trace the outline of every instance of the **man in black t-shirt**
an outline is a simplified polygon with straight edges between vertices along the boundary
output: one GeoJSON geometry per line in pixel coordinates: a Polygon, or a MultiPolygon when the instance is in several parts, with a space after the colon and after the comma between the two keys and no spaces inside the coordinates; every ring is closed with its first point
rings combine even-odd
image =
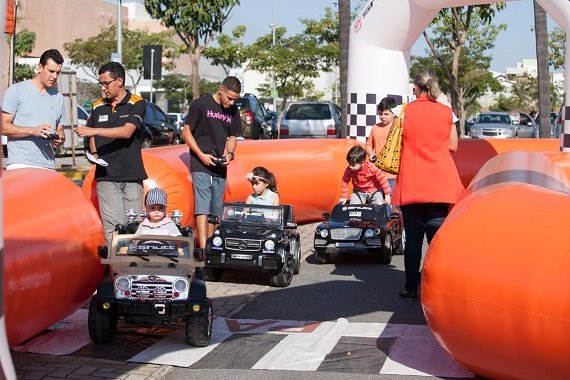
{"type": "Polygon", "coordinates": [[[139,96],[131,94],[125,87],[125,71],[122,65],[116,62],[109,62],[101,67],[99,71],[99,85],[104,93],[105,98],[96,101],[86,127],[79,127],[76,131],[79,137],[90,137],[89,150],[94,157],[105,161],[108,166],[96,165],[95,178],[100,211],[107,243],[111,245],[112,233],[116,224],[124,224],[126,211],[134,208],[139,214],[142,208],[143,188],[143,180],[148,178],[144,168],[141,154],[142,142],[142,123],[146,109],[146,102],[139,96]]]}
{"type": "Polygon", "coordinates": [[[221,217],[223,197],[225,190],[227,170],[227,166],[235,157],[235,151],[237,143],[236,137],[243,135],[239,111],[234,103],[239,98],[241,90],[241,83],[236,77],[228,76],[221,84],[217,92],[203,96],[192,103],[185,121],[182,135],[190,150],[190,168],[192,176],[194,199],[194,212],[196,219],[197,234],[200,248],[204,248],[207,238],[213,234],[215,225],[207,222],[208,215],[213,215],[221,217]]]}

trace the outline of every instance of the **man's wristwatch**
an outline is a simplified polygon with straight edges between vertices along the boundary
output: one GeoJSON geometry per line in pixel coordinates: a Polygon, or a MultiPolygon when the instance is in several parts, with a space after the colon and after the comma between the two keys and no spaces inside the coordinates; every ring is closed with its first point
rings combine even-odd
{"type": "Polygon", "coordinates": [[[374,156],[370,156],[370,162],[375,163],[377,160],[377,156],[373,155],[374,156]]]}
{"type": "Polygon", "coordinates": [[[235,157],[235,154],[232,152],[228,152],[227,155],[230,155],[230,153],[232,157],[232,161],[235,157]]]}

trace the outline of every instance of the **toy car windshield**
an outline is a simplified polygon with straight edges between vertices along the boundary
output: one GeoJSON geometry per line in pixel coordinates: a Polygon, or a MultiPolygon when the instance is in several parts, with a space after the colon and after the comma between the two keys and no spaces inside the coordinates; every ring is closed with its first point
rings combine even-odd
{"type": "Polygon", "coordinates": [[[333,209],[331,214],[330,219],[337,220],[363,220],[386,219],[386,213],[385,206],[377,205],[354,205],[348,204],[346,205],[336,205],[333,209]]]}
{"type": "Polygon", "coordinates": [[[122,239],[117,242],[117,255],[152,256],[163,256],[173,258],[181,256],[186,256],[190,257],[191,248],[187,241],[170,239],[152,238],[151,239],[142,237],[143,238],[134,238],[122,239]]]}
{"type": "Polygon", "coordinates": [[[282,225],[283,211],[282,207],[278,206],[253,205],[249,204],[226,204],[225,203],[221,222],[225,224],[230,223],[234,223],[254,225],[274,226],[278,227],[282,225]]]}

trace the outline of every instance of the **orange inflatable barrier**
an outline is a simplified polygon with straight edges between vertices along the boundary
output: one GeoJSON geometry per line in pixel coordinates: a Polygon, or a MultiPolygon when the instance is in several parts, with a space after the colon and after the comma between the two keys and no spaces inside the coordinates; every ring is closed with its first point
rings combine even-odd
{"type": "MultiPolygon", "coordinates": [[[[229,202],[244,201],[252,191],[251,184],[244,178],[247,173],[257,166],[264,166],[275,175],[282,204],[293,204],[297,223],[320,221],[323,211],[330,210],[340,197],[340,181],[346,166],[346,154],[351,147],[359,143],[353,140],[290,139],[292,140],[275,140],[239,141],[235,159],[228,167],[227,185],[224,199],[229,202]]],[[[143,151],[143,162],[149,178],[144,181],[145,193],[149,188],[160,187],[168,193],[168,212],[178,209],[184,213],[182,223],[194,226],[192,181],[189,172],[189,153],[186,145],[147,149],[143,151]]],[[[92,168],[83,182],[83,191],[93,202],[98,209],[98,205],[94,180],[94,168],[92,168]]]]}
{"type": "Polygon", "coordinates": [[[570,212],[570,183],[568,179],[570,159],[567,153],[553,152],[540,153],[519,151],[501,154],[487,162],[473,180],[464,198],[455,206],[430,245],[422,273],[422,305],[429,325],[441,345],[458,361],[474,372],[489,378],[552,379],[567,379],[570,375],[570,288],[567,281],[570,276],[570,237],[567,231],[570,212]]]}
{"type": "Polygon", "coordinates": [[[560,139],[460,139],[457,152],[452,155],[464,186],[468,187],[474,177],[485,163],[499,154],[512,151],[533,151],[535,152],[560,151],[560,139]]]}
{"type": "Polygon", "coordinates": [[[9,345],[14,346],[40,332],[74,312],[92,296],[103,273],[96,250],[97,245],[105,244],[99,216],[91,203],[76,185],[60,174],[50,170],[38,169],[19,169],[3,172],[1,179],[3,188],[4,246],[4,308],[9,345]]]}

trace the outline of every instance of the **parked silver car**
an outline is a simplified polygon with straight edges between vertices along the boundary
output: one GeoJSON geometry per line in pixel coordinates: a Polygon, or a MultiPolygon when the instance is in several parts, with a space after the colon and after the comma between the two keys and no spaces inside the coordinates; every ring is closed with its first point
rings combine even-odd
{"type": "Polygon", "coordinates": [[[329,102],[292,102],[288,107],[281,121],[279,136],[281,138],[338,138],[340,132],[341,116],[341,110],[335,103],[329,102]]]}
{"type": "Polygon", "coordinates": [[[477,118],[474,125],[470,128],[469,135],[473,138],[514,138],[516,135],[515,127],[513,126],[512,121],[508,113],[504,112],[483,112],[477,118]]]}

